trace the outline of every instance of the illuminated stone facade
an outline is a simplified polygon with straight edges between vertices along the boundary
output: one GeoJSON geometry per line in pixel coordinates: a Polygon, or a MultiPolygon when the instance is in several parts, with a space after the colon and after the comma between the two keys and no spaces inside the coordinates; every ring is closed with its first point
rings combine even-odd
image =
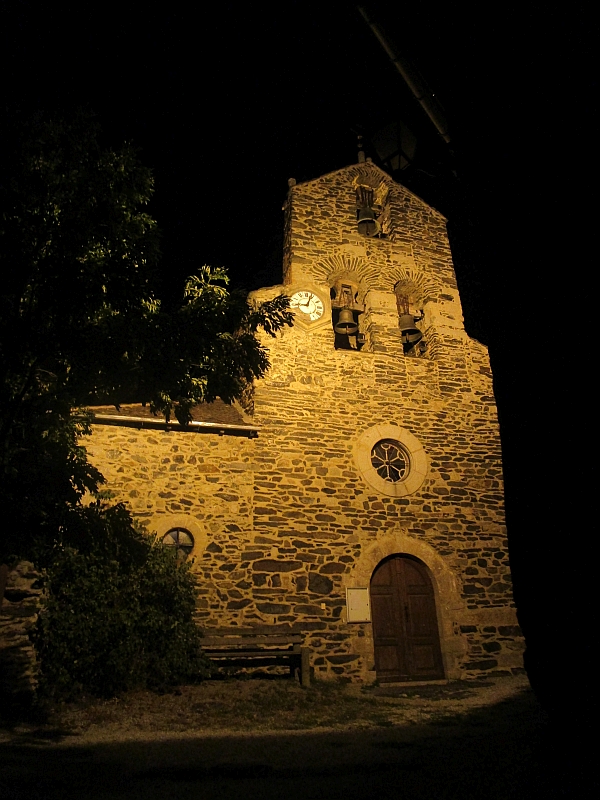
{"type": "Polygon", "coordinates": [[[487,349],[466,335],[443,216],[373,166],[364,162],[290,188],[285,211],[284,285],[254,292],[252,299],[259,302],[283,291],[294,299],[297,323],[273,339],[265,337],[272,365],[267,377],[255,384],[252,414],[233,408],[224,427],[196,426],[193,431],[138,429],[97,423],[88,450],[118,499],[126,500],[137,517],[162,534],[175,527],[189,531],[194,539],[193,559],[199,587],[197,619],[204,627],[279,624],[304,630],[316,676],[374,680],[377,676],[372,622],[348,622],[346,589],[368,589],[375,569],[387,559],[400,555],[417,564],[431,584],[443,668],[436,677],[456,678],[519,669],[522,665],[522,642],[513,604],[504,517],[500,439],[487,349]],[[403,345],[398,320],[408,313],[415,322],[414,346],[403,345]],[[334,333],[345,306],[349,333],[334,333]]]}

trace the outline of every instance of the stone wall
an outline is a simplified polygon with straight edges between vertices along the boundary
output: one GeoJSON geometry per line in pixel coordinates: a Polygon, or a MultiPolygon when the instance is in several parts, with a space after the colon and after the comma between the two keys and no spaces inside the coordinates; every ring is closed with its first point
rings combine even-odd
{"type": "MultiPolygon", "coordinates": [[[[484,399],[492,389],[456,379],[463,392],[441,391],[435,365],[410,361],[391,361],[375,354],[333,350],[331,333],[314,336],[286,332],[273,355],[273,369],[256,390],[256,420],[265,430],[255,445],[263,469],[256,472],[254,531],[278,548],[279,557],[289,562],[285,580],[275,572],[275,563],[265,585],[261,562],[254,565],[254,583],[261,582],[261,592],[280,605],[282,614],[278,621],[304,616],[306,621],[326,623],[334,638],[320,638],[315,649],[326,661],[317,665],[327,669],[327,654],[350,656],[362,627],[343,625],[344,593],[363,550],[390,532],[420,539],[441,555],[461,586],[459,618],[463,614],[484,628],[488,619],[514,620],[512,597],[503,510],[501,456],[495,407],[484,399]],[[352,449],[365,428],[388,422],[415,432],[429,457],[429,473],[420,491],[407,497],[394,498],[377,495],[360,476],[352,449]],[[298,600],[283,607],[292,588],[298,600]],[[276,448],[278,455],[269,459],[270,448],[276,448]]],[[[481,643],[469,628],[464,655],[451,669],[452,673],[493,668],[515,660],[503,644],[490,655],[481,655],[481,643]]],[[[371,664],[355,663],[356,673],[370,672],[371,664]]]]}
{"type": "MultiPolygon", "coordinates": [[[[443,558],[459,587],[458,604],[452,611],[453,633],[463,645],[452,644],[447,672],[453,677],[515,666],[515,627],[503,511],[501,456],[495,407],[491,401],[491,377],[479,371],[470,383],[457,372],[441,390],[438,365],[422,360],[395,360],[370,352],[334,351],[331,331],[313,335],[295,329],[284,333],[271,350],[272,368],[267,379],[256,385],[255,420],[262,430],[256,441],[209,434],[140,431],[96,426],[90,449],[91,458],[101,467],[118,499],[127,499],[137,517],[154,529],[185,526],[195,535],[195,566],[199,581],[198,619],[205,625],[297,624],[310,633],[314,667],[325,675],[343,674],[363,678],[372,672],[372,653],[361,653],[370,638],[369,625],[345,624],[345,587],[352,585],[355,568],[364,551],[383,537],[411,537],[425,543],[443,558]],[[353,445],[365,429],[381,423],[398,425],[416,433],[428,456],[429,471],[421,490],[406,498],[380,496],[360,477],[353,445]]],[[[461,365],[482,359],[482,348],[474,342],[459,355],[461,365]]]]}
{"type": "Polygon", "coordinates": [[[40,605],[41,589],[39,585],[39,575],[30,562],[21,562],[8,571],[6,586],[0,609],[0,696],[31,695],[37,686],[37,666],[35,650],[30,639],[30,633],[37,619],[40,605]]]}

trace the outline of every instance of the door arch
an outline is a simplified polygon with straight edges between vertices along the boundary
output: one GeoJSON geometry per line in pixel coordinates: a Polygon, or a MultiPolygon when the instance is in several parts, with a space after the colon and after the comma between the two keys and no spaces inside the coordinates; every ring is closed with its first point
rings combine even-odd
{"type": "Polygon", "coordinates": [[[376,677],[381,682],[429,680],[444,679],[444,674],[433,586],[427,568],[420,560],[404,554],[394,554],[379,563],[372,575],[370,586],[376,677]]]}

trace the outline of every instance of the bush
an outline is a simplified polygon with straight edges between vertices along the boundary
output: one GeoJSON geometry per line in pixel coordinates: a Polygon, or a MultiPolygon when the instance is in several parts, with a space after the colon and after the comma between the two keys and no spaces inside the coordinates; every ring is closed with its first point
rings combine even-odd
{"type": "Polygon", "coordinates": [[[71,546],[62,546],[54,551],[46,569],[46,601],[38,620],[34,636],[41,667],[40,688],[43,694],[71,700],[84,692],[107,698],[124,691],[141,688],[162,689],[179,683],[196,681],[209,674],[208,663],[200,650],[201,637],[193,619],[195,604],[194,579],[187,564],[178,564],[172,553],[134,528],[127,512],[121,507],[105,509],[94,507],[96,528],[103,528],[105,535],[83,551],[71,546]]]}

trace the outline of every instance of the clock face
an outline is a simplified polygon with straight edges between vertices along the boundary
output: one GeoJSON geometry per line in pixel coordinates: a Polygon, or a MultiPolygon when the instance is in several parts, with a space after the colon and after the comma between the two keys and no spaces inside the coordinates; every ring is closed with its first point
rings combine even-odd
{"type": "Polygon", "coordinates": [[[290,307],[307,315],[310,320],[317,320],[321,318],[324,312],[324,306],[322,300],[315,294],[309,291],[298,291],[291,296],[290,301],[290,307]]]}

